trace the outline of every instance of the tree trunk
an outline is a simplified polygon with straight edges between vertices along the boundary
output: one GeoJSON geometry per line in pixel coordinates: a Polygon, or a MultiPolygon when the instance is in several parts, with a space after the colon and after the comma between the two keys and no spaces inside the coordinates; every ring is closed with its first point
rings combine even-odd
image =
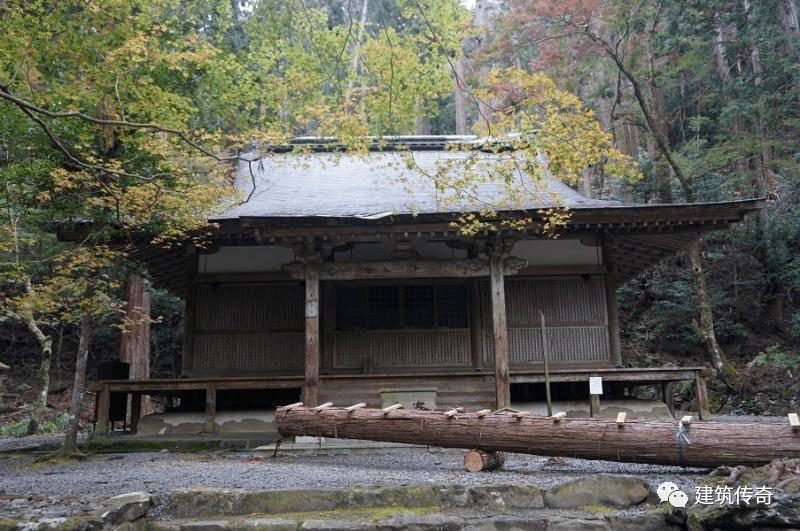
{"type": "Polygon", "coordinates": [[[42,358],[37,375],[37,382],[34,386],[37,390],[37,394],[32,406],[30,423],[29,424],[27,434],[32,435],[38,432],[47,404],[47,397],[49,392],[50,372],[52,356],[52,338],[44,333],[35,321],[32,314],[25,316],[25,322],[29,330],[35,337],[42,351],[42,358]]]}
{"type": "Polygon", "coordinates": [[[667,138],[667,128],[664,118],[666,114],[666,104],[663,90],[655,84],[655,81],[651,79],[649,83],[650,101],[651,109],[654,116],[653,121],[653,126],[656,130],[649,135],[647,144],[650,156],[653,161],[653,181],[654,202],[668,204],[673,202],[673,197],[671,185],[671,167],[663,151],[658,148],[657,137],[667,138]]]}
{"type": "Polygon", "coordinates": [[[505,462],[506,457],[504,452],[490,451],[474,449],[468,452],[464,457],[464,465],[465,469],[471,472],[490,471],[496,470],[502,467],[505,462]]]}
{"type": "Polygon", "coordinates": [[[711,305],[701,261],[698,244],[694,244],[690,251],[691,262],[697,296],[698,309],[700,321],[692,323],[696,333],[702,338],[711,359],[712,364],[728,386],[735,386],[737,381],[737,375],[736,371],[723,352],[716,339],[711,305]]]}
{"type": "Polygon", "coordinates": [[[331,407],[321,410],[304,407],[291,406],[277,409],[276,422],[281,436],[311,436],[334,437],[429,445],[454,448],[489,448],[494,450],[538,455],[697,467],[761,465],[776,459],[793,458],[800,454],[800,439],[789,423],[777,424],[695,422],[690,424],[639,419],[629,420],[620,425],[614,419],[562,418],[556,423],[551,417],[535,416],[517,416],[503,410],[488,414],[462,413],[450,416],[442,412],[398,409],[385,413],[381,410],[364,408],[348,411],[344,408],[331,407]]]}
{"type": "Polygon", "coordinates": [[[465,135],[467,131],[466,120],[466,104],[463,86],[464,82],[464,59],[454,59],[454,86],[455,124],[455,133],[458,135],[465,135]]]}
{"type": "MultiPolygon", "coordinates": [[[[129,378],[133,380],[146,380],[150,378],[150,329],[151,293],[146,290],[143,278],[137,274],[131,274],[128,279],[128,283],[126,291],[127,305],[125,315],[125,328],[121,334],[120,349],[120,361],[130,364],[129,378]]],[[[129,404],[128,409],[138,408],[143,415],[151,412],[151,402],[148,396],[144,395],[139,398],[141,404],[129,404]]]]}
{"type": "Polygon", "coordinates": [[[356,38],[354,44],[350,68],[351,74],[352,77],[348,83],[348,90],[352,91],[355,83],[355,77],[358,72],[360,61],[360,48],[367,20],[368,6],[368,0],[363,0],[361,14],[356,38]]]}
{"type": "Polygon", "coordinates": [[[85,378],[89,347],[93,333],[91,315],[88,309],[84,309],[82,314],[80,330],[80,335],[72,393],[70,408],[70,416],[69,423],[62,448],[59,452],[62,455],[73,455],[78,453],[77,442],[77,437],[79,429],[80,418],[85,390],[85,378]]]}

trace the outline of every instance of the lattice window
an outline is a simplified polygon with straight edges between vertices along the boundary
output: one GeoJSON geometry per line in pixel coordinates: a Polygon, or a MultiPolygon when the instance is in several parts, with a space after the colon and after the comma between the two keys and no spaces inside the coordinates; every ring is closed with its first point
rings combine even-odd
{"type": "Polygon", "coordinates": [[[336,316],[337,328],[343,330],[361,330],[367,328],[368,316],[367,291],[365,287],[339,287],[336,292],[336,316]]]}
{"type": "Polygon", "coordinates": [[[400,328],[401,321],[400,292],[398,287],[394,286],[379,286],[368,288],[368,329],[389,329],[400,328]]]}
{"type": "Polygon", "coordinates": [[[425,285],[410,285],[404,287],[403,293],[404,299],[404,319],[406,327],[411,328],[418,328],[425,329],[434,327],[434,315],[435,311],[434,292],[433,286],[425,285]]]}
{"type": "Polygon", "coordinates": [[[468,293],[465,286],[461,285],[443,285],[437,287],[437,306],[436,310],[437,318],[437,326],[444,328],[467,328],[467,321],[468,293]]]}
{"type": "Polygon", "coordinates": [[[429,285],[407,284],[409,285],[378,286],[338,287],[336,291],[336,330],[376,330],[454,328],[467,328],[468,314],[468,293],[465,285],[445,285],[437,286],[429,285]]]}

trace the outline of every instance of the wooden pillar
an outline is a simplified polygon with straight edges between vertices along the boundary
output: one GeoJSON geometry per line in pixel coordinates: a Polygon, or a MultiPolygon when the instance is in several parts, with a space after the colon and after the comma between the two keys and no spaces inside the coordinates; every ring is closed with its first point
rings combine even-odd
{"type": "Polygon", "coordinates": [[[305,289],[305,371],[303,401],[306,406],[318,406],[319,398],[320,343],[319,311],[320,307],[319,294],[319,261],[315,258],[309,258],[306,262],[305,289]]]}
{"type": "Polygon", "coordinates": [[[503,257],[499,249],[494,249],[490,258],[490,280],[492,315],[493,338],[495,361],[496,409],[510,408],[509,346],[506,316],[503,257]]]}
{"type": "Polygon", "coordinates": [[[590,417],[595,417],[599,416],[601,407],[600,404],[600,400],[599,395],[595,394],[590,394],[590,417]]]}
{"type": "Polygon", "coordinates": [[[215,416],[216,410],[216,388],[213,384],[209,384],[206,390],[205,417],[204,432],[209,433],[213,433],[214,431],[215,416]]]}
{"type": "Polygon", "coordinates": [[[471,364],[473,368],[481,368],[483,361],[483,336],[482,323],[480,281],[478,278],[469,280],[469,318],[471,355],[471,364]]]}
{"type": "Polygon", "coordinates": [[[108,383],[104,383],[101,390],[97,393],[96,404],[96,426],[99,433],[106,433],[108,430],[110,410],[110,389],[108,383]]]}
{"type": "Polygon", "coordinates": [[[675,406],[673,398],[673,394],[675,382],[671,381],[661,383],[662,393],[662,397],[670,412],[673,417],[675,416],[675,406]]]}
{"type": "Polygon", "coordinates": [[[143,406],[143,399],[147,398],[147,396],[137,392],[131,393],[130,412],[130,433],[135,434],[138,428],[138,424],[142,413],[141,409],[143,406]]]}
{"type": "Polygon", "coordinates": [[[616,277],[612,272],[604,276],[607,311],[608,321],[608,329],[610,353],[610,360],[613,366],[618,367],[622,367],[621,345],[619,327],[619,321],[616,294],[616,277]]]}
{"type": "Polygon", "coordinates": [[[702,374],[698,372],[695,378],[695,389],[698,407],[698,416],[701,421],[711,421],[711,415],[708,397],[706,382],[702,374]]]}

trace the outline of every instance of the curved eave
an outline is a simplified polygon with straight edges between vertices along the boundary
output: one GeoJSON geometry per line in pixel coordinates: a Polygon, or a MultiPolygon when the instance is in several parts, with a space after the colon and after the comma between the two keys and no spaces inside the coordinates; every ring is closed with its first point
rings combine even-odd
{"type": "MultiPolygon", "coordinates": [[[[690,246],[706,233],[725,229],[743,220],[746,215],[763,207],[763,198],[728,202],[674,205],[639,205],[598,208],[572,209],[570,220],[557,236],[564,238],[594,238],[595,243],[603,246],[607,270],[614,273],[621,284],[690,246]]],[[[248,217],[218,220],[219,228],[214,237],[216,245],[249,245],[280,244],[289,245],[313,238],[323,241],[338,241],[378,236],[384,238],[406,238],[415,232],[426,236],[451,239],[465,238],[450,224],[456,213],[436,213],[413,215],[404,214],[388,216],[378,219],[319,217],[248,217]]],[[[156,285],[182,295],[190,278],[191,255],[185,248],[166,250],[145,246],[134,252],[130,258],[146,263],[156,285]]],[[[545,239],[541,223],[534,223],[523,231],[500,229],[499,236],[511,238],[529,237],[545,239]]],[[[524,214],[510,211],[505,213],[510,216],[524,214]]]]}

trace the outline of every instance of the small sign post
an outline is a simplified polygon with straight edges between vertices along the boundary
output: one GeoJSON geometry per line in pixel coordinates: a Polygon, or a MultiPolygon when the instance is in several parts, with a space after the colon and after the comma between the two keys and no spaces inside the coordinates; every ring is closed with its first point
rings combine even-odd
{"type": "Polygon", "coordinates": [[[600,411],[600,401],[599,396],[603,393],[602,388],[602,377],[589,377],[590,397],[590,416],[593,417],[598,416],[600,411]]]}

